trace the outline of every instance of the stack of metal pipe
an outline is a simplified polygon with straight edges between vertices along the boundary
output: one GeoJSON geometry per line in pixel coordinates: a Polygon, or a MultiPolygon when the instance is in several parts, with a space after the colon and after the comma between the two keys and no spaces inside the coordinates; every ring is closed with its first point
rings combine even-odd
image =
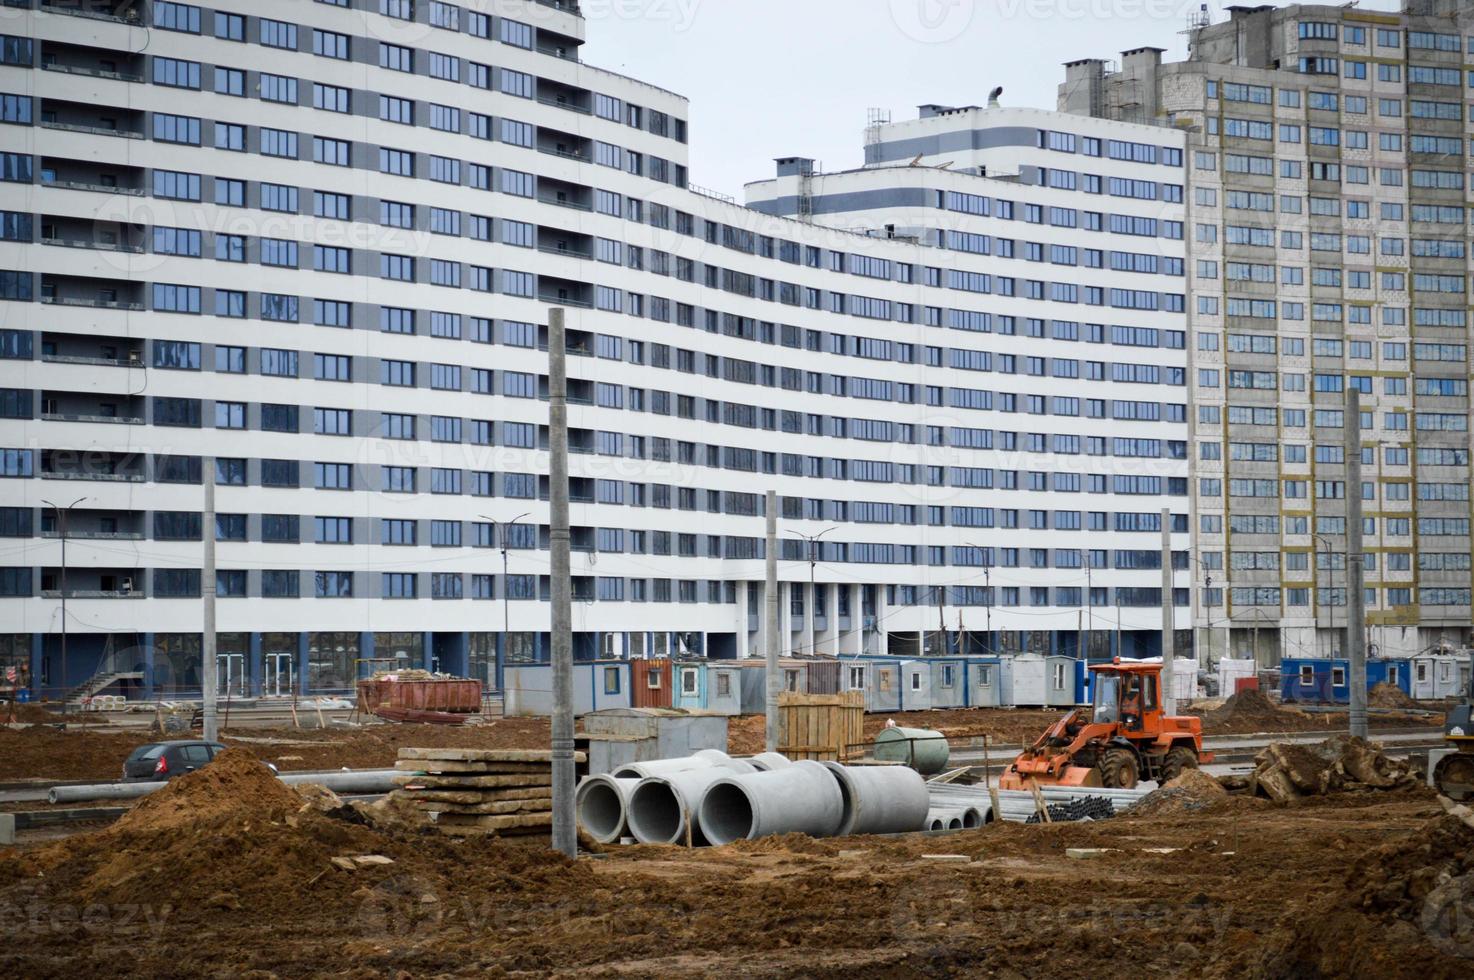
{"type": "MultiPolygon", "coordinates": [[[[959,814],[970,807],[981,811],[985,823],[1000,819],[1013,822],[1026,822],[1037,810],[1037,803],[1032,793],[1025,791],[998,791],[1000,813],[994,815],[989,790],[983,786],[927,783],[932,814],[959,814]]],[[[1083,787],[1040,787],[1040,793],[1047,806],[1089,798],[1103,799],[1109,802],[1116,813],[1128,809],[1152,790],[1139,787],[1131,790],[1083,787]]]]}

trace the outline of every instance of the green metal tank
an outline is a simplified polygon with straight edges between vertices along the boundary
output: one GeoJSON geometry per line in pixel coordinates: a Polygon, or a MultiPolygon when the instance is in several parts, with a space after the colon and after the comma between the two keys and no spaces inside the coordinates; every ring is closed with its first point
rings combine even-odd
{"type": "Polygon", "coordinates": [[[904,763],[925,776],[933,775],[945,769],[949,758],[949,745],[944,736],[938,731],[914,728],[893,727],[882,730],[875,740],[874,756],[877,761],[904,763]]]}

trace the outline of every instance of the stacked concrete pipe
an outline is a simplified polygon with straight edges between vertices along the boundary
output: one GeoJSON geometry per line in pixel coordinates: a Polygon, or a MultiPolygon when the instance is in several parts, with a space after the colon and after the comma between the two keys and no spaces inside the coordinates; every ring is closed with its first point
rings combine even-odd
{"type": "Polygon", "coordinates": [[[729,759],[725,764],[673,772],[641,779],[630,791],[625,812],[629,831],[639,842],[647,844],[681,844],[689,840],[694,845],[702,845],[708,842],[700,817],[704,798],[712,785],[730,778],[759,774],[755,768],[741,760],[729,759]]]}
{"type": "Polygon", "coordinates": [[[924,827],[930,804],[926,783],[915,770],[904,766],[868,766],[852,767],[825,761],[824,766],[831,772],[840,789],[843,809],[837,836],[914,832],[924,827]]]}
{"type": "Polygon", "coordinates": [[[821,763],[805,760],[779,769],[742,775],[725,775],[708,785],[700,810],[700,827],[708,842],[719,845],[739,840],[788,833],[802,833],[817,837],[832,836],[839,828],[844,815],[844,799],[835,776],[821,763]]]}
{"type": "Polygon", "coordinates": [[[620,778],[606,774],[587,777],[581,782],[576,792],[575,800],[578,824],[599,843],[614,843],[623,836],[627,825],[626,813],[630,794],[639,782],[639,778],[620,778]]]}
{"type": "Polygon", "coordinates": [[[929,831],[962,830],[964,821],[963,811],[959,809],[934,809],[929,812],[926,819],[925,829],[929,831]]]}
{"type": "Polygon", "coordinates": [[[769,771],[790,766],[792,762],[786,757],[776,752],[764,752],[744,759],[758,771],[769,771]]]}
{"type": "Polygon", "coordinates": [[[723,768],[729,771],[746,772],[753,771],[754,767],[746,763],[733,767],[741,760],[735,760],[720,750],[701,750],[691,756],[631,763],[621,766],[611,774],[618,778],[632,778],[641,779],[706,768],[723,768]]]}

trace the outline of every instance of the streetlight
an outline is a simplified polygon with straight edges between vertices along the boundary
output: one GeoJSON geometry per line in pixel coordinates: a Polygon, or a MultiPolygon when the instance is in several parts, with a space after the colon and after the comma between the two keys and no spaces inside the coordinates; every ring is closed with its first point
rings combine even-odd
{"type": "Polygon", "coordinates": [[[61,675],[63,698],[62,713],[67,714],[67,701],[66,703],[68,665],[67,661],[68,641],[67,618],[67,562],[66,558],[67,520],[71,510],[90,498],[83,496],[64,508],[44,498],[41,502],[51,507],[56,514],[61,545],[61,579],[60,584],[61,606],[61,675]]]}
{"type": "Polygon", "coordinates": [[[806,631],[809,635],[809,653],[814,653],[814,629],[816,618],[816,611],[815,572],[817,561],[816,549],[821,538],[826,534],[837,529],[837,526],[831,526],[813,535],[808,535],[795,531],[788,532],[804,540],[808,546],[808,560],[810,567],[810,583],[809,606],[806,610],[808,623],[806,631]]]}
{"type": "MultiPolygon", "coordinates": [[[[985,634],[987,638],[987,646],[984,651],[985,655],[992,655],[991,614],[993,599],[990,579],[991,565],[986,563],[988,555],[988,549],[970,541],[963,541],[964,546],[978,550],[980,559],[983,563],[983,573],[985,581],[984,591],[985,605],[985,634]]],[[[970,652],[970,641],[967,645],[970,652]]]]}
{"type": "MultiPolygon", "coordinates": [[[[503,640],[503,662],[505,662],[507,649],[510,641],[509,616],[508,532],[511,527],[532,515],[525,513],[505,522],[499,522],[485,515],[479,515],[499,531],[501,542],[501,554],[503,561],[503,599],[504,617],[503,640]]],[[[500,678],[497,685],[500,687],[500,678]]]]}

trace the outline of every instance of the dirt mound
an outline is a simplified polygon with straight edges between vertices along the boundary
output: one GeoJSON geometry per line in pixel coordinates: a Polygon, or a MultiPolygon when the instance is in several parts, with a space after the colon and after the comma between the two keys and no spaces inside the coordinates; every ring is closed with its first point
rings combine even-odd
{"type": "MultiPolygon", "coordinates": [[[[8,703],[0,706],[0,723],[37,724],[53,724],[64,721],[62,716],[42,705],[33,703],[8,703]]],[[[72,719],[76,720],[75,714],[72,719]]]]}
{"type": "Polygon", "coordinates": [[[1372,708],[1387,709],[1419,709],[1424,707],[1394,684],[1384,682],[1376,685],[1369,690],[1368,697],[1368,706],[1372,708]]]}
{"type": "Polygon", "coordinates": [[[1260,977],[1349,976],[1409,976],[1442,977],[1468,976],[1469,959],[1474,956],[1474,933],[1469,926],[1467,910],[1474,901],[1474,832],[1451,815],[1429,821],[1422,831],[1370,850],[1357,858],[1346,876],[1345,885],[1294,907],[1271,936],[1253,973],[1260,977]]]}
{"type": "Polygon", "coordinates": [[[752,854],[776,854],[837,855],[842,848],[832,840],[820,840],[801,833],[792,833],[759,838],[754,840],[739,840],[727,846],[738,852],[752,854]]]}
{"type": "Polygon", "coordinates": [[[1286,802],[1307,797],[1364,790],[1406,790],[1420,785],[1407,762],[1387,758],[1378,745],[1363,739],[1338,734],[1317,745],[1293,743],[1274,743],[1255,756],[1256,768],[1251,780],[1257,794],[1279,802],[1286,802]]]}
{"type": "Polygon", "coordinates": [[[1189,769],[1146,796],[1131,808],[1128,815],[1135,816],[1152,816],[1164,814],[1196,812],[1227,800],[1229,794],[1217,779],[1197,769],[1189,769]]]}
{"type": "Polygon", "coordinates": [[[1304,712],[1274,704],[1260,690],[1246,690],[1232,696],[1216,709],[1202,715],[1204,732],[1211,734],[1251,734],[1263,732],[1301,731],[1318,727],[1321,723],[1304,712]]]}

